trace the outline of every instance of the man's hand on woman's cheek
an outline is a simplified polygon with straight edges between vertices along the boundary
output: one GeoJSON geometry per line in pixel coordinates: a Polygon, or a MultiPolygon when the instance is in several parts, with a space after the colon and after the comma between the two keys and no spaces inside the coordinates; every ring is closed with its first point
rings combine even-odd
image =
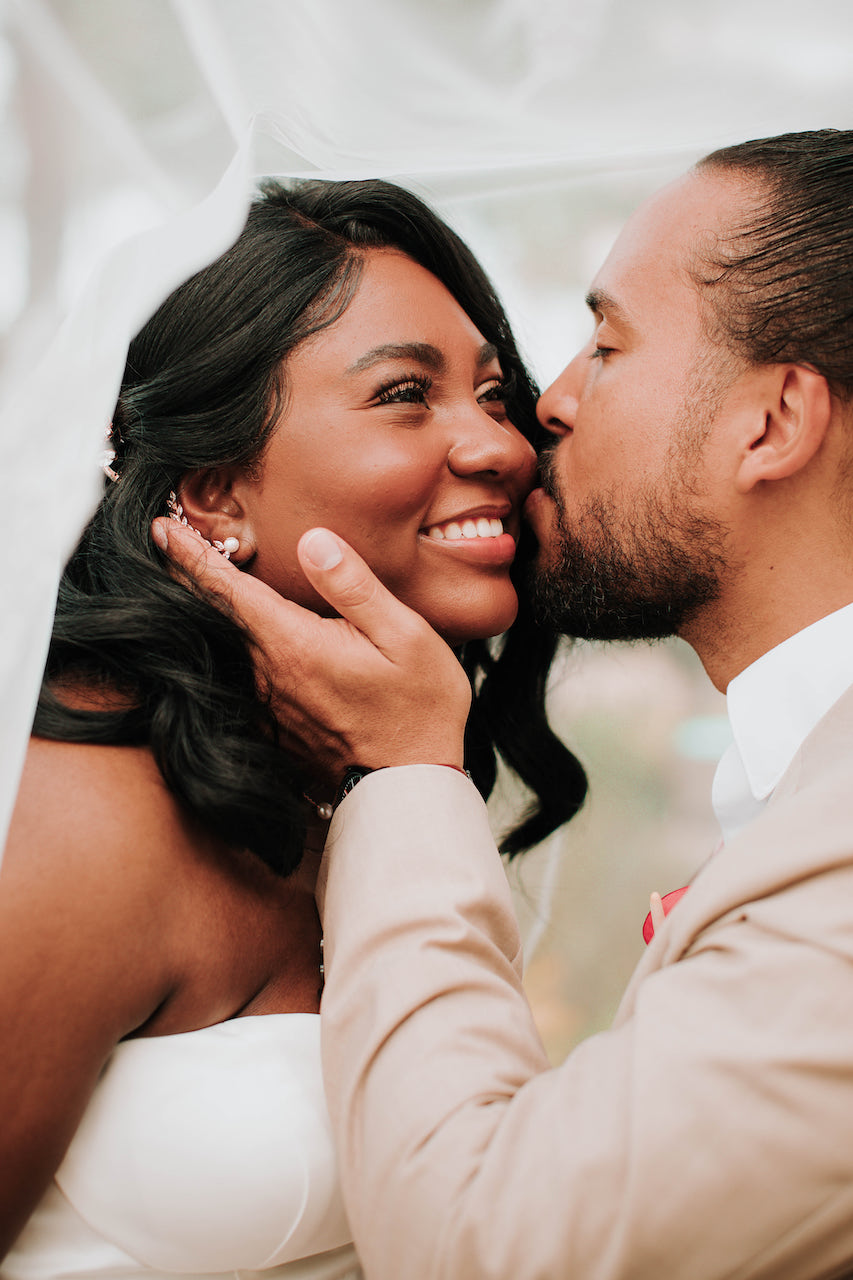
{"type": "Polygon", "coordinates": [[[151,536],[181,574],[213,598],[245,627],[252,639],[259,683],[268,688],[286,746],[321,776],[336,784],[350,764],[374,768],[415,763],[463,764],[463,736],[471,698],[469,682],[452,651],[420,616],[385,589],[361,558],[343,540],[327,530],[311,529],[300,540],[298,554],[305,576],[341,617],[323,618],[283,598],[259,580],[241,572],[191,530],[162,517],[153,523],[151,536]]]}

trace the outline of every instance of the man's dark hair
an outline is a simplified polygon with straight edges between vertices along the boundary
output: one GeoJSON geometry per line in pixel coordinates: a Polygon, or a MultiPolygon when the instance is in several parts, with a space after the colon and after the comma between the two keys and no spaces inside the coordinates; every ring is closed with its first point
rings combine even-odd
{"type": "Polygon", "coordinates": [[[710,244],[699,245],[693,274],[709,305],[713,336],[752,364],[794,363],[808,366],[825,376],[833,392],[845,401],[853,396],[853,132],[827,129],[755,140],[717,150],[698,162],[697,172],[717,171],[754,180],[757,201],[745,203],[744,219],[710,244]]]}

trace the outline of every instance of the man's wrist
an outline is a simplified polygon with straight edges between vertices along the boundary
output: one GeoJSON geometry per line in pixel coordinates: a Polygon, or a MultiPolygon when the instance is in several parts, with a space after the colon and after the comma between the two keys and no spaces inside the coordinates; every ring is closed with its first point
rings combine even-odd
{"type": "MultiPolygon", "coordinates": [[[[368,775],[393,766],[378,766],[372,767],[353,764],[346,769],[333,803],[333,811],[337,808],[351,791],[368,775]]],[[[438,767],[451,769],[462,774],[473,781],[470,771],[464,767],[443,762],[426,762],[438,767]]]]}

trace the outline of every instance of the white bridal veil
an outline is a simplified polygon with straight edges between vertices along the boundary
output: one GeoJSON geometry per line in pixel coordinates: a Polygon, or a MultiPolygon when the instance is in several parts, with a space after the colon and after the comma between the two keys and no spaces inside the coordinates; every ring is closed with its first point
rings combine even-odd
{"type": "Polygon", "coordinates": [[[0,0],[0,93],[4,107],[0,137],[0,322],[3,346],[0,466],[4,487],[0,672],[0,838],[13,800],[47,644],[57,577],[100,491],[99,456],[130,337],[171,287],[221,251],[240,228],[254,175],[264,172],[329,177],[386,176],[414,187],[455,224],[492,272],[539,378],[553,377],[586,323],[577,298],[622,217],[643,194],[717,144],[792,129],[852,126],[853,5],[841,0],[528,0],[20,0],[0,0]]]}

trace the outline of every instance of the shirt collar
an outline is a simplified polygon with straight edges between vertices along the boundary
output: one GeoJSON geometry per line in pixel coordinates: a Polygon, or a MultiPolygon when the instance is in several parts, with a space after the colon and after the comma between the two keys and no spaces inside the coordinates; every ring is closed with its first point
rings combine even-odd
{"type": "Polygon", "coordinates": [[[727,690],[727,706],[734,742],[721,760],[714,781],[713,804],[727,837],[759,812],[789,766],[806,737],[853,682],[853,603],[828,615],[768,651],[731,681],[727,690]]]}

